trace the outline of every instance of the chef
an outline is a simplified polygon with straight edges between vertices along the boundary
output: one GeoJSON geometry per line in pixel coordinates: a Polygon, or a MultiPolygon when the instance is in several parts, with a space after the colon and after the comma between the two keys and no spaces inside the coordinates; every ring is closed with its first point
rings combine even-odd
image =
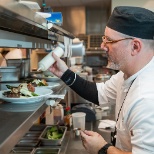
{"type": "Polygon", "coordinates": [[[102,41],[101,48],[108,53],[109,60],[113,62],[117,66],[120,71],[104,84],[105,83],[95,83],[84,80],[70,70],[68,68],[64,62],[54,54],[53,55],[56,61],[50,68],[50,71],[63,80],[67,85],[84,98],[96,104],[112,103],[116,103],[116,128],[115,130],[116,144],[107,143],[102,136],[95,132],[86,130],[81,132],[81,135],[83,139],[83,144],[87,151],[92,154],[154,154],[154,83],[154,57],[153,59],[154,51],[154,12],[140,7],[118,6],[113,11],[107,23],[102,41]]]}

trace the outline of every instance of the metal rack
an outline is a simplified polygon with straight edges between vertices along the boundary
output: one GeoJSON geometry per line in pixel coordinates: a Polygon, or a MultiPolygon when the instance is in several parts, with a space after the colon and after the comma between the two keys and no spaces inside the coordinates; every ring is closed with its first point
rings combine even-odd
{"type": "Polygon", "coordinates": [[[60,41],[64,41],[64,37],[71,39],[75,38],[75,36],[69,32],[54,24],[50,23],[48,23],[46,19],[34,12],[24,5],[19,3],[15,0],[6,0],[9,2],[5,3],[7,1],[4,0],[0,1],[0,28],[1,32],[0,39],[0,47],[5,47],[26,48],[52,48],[51,40],[57,38],[59,42],[60,41]]]}

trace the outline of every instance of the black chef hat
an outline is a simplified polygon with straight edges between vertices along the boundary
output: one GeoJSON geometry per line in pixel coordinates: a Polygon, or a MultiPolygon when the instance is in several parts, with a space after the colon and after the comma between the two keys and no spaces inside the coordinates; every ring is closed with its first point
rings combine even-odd
{"type": "Polygon", "coordinates": [[[154,12],[151,11],[144,8],[127,6],[118,6],[117,8],[116,6],[108,21],[107,26],[108,27],[114,30],[127,35],[144,39],[154,39],[154,12]]]}

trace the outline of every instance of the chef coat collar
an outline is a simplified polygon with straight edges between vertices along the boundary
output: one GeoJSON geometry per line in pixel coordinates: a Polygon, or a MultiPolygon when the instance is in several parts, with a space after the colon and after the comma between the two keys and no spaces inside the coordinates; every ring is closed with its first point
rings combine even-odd
{"type": "MultiPolygon", "coordinates": [[[[144,67],[139,71],[133,75],[128,78],[129,79],[124,80],[123,86],[126,88],[129,88],[131,84],[143,71],[148,67],[150,66],[148,65],[152,65],[150,64],[154,63],[154,56],[151,61],[146,65],[144,66],[146,67],[144,67]]],[[[123,76],[123,78],[124,78],[124,77],[123,76]]]]}

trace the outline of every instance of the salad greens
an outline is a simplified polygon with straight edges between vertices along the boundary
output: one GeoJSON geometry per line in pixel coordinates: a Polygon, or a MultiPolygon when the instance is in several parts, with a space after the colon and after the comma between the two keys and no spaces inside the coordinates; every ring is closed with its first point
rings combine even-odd
{"type": "Polygon", "coordinates": [[[48,129],[45,137],[48,139],[55,139],[53,140],[58,139],[62,138],[64,131],[64,129],[62,128],[57,128],[57,126],[53,126],[49,129],[48,129]]]}

